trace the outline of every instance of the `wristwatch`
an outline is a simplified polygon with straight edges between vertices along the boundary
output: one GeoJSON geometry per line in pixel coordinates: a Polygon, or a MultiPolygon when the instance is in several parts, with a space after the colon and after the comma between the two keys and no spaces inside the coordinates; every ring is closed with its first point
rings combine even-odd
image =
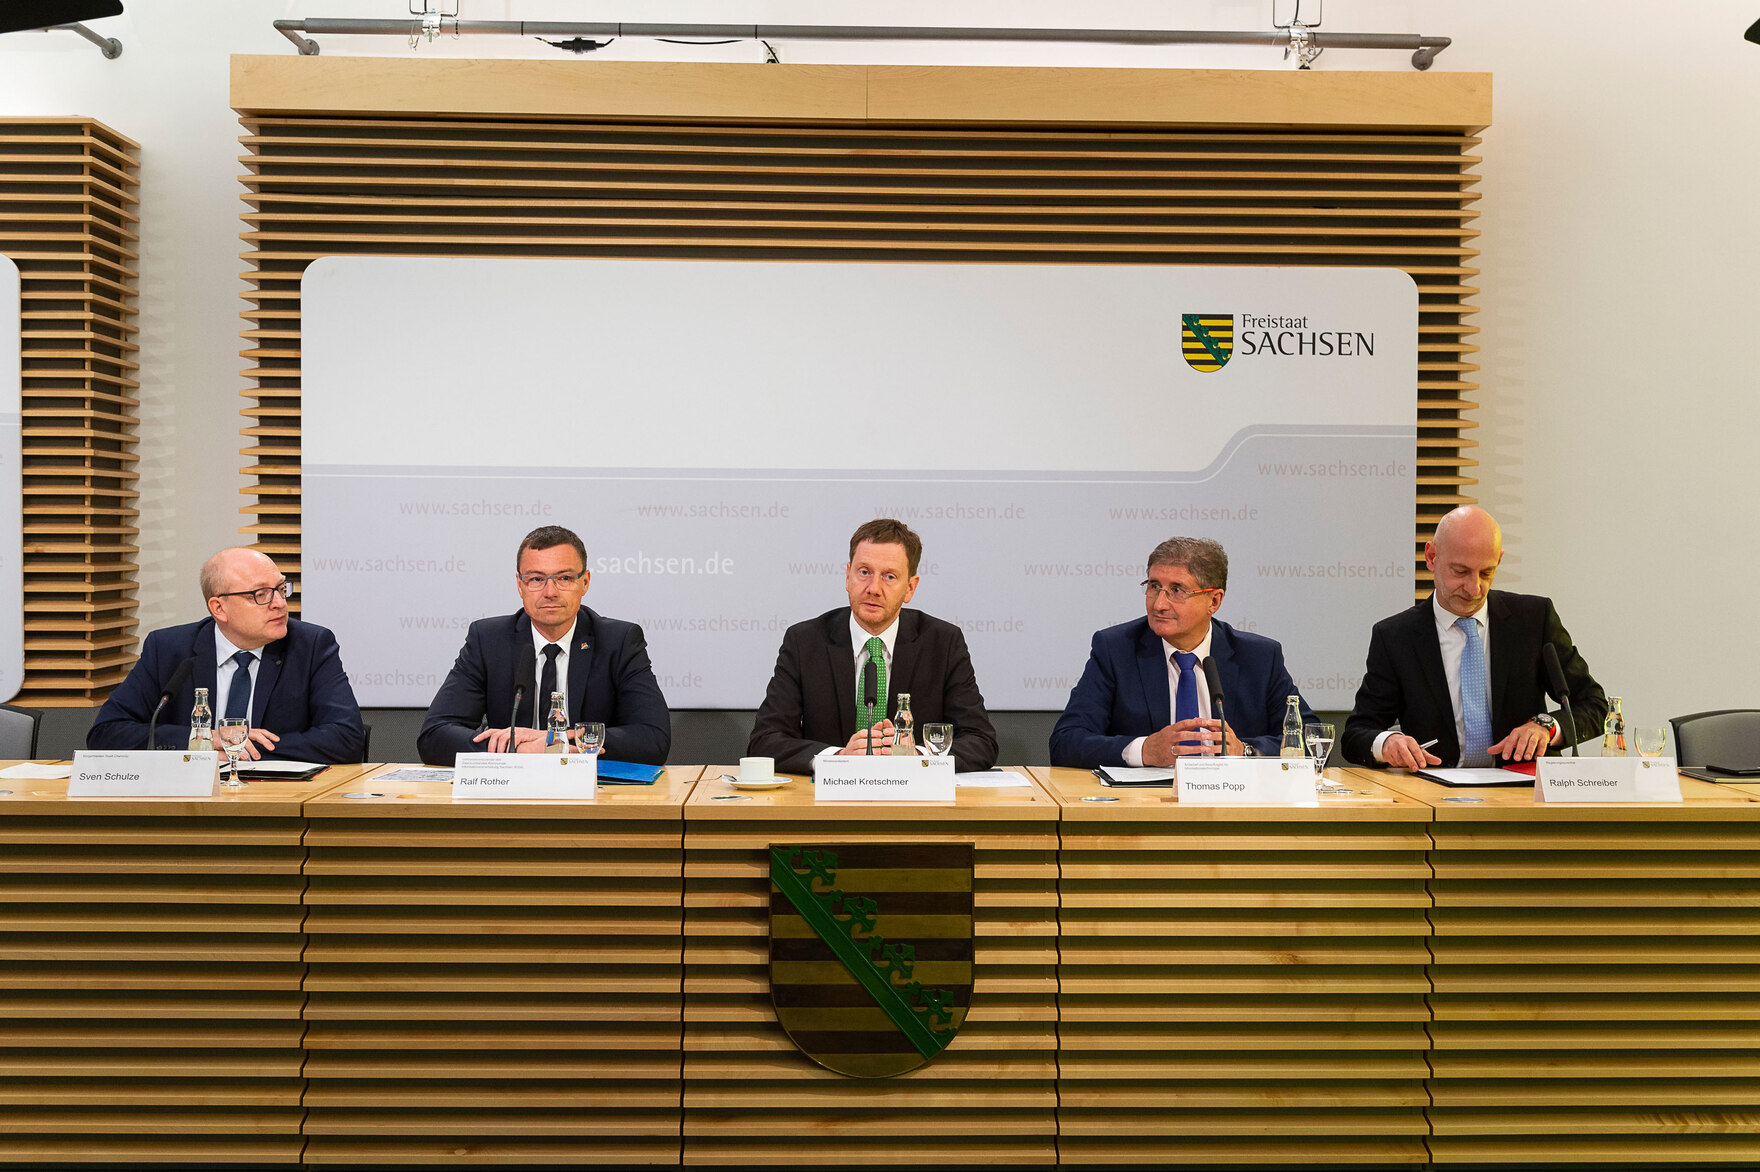
{"type": "Polygon", "coordinates": [[[1254,757],[1258,756],[1256,748],[1250,744],[1243,743],[1241,756],[1254,757]]]}
{"type": "Polygon", "coordinates": [[[1548,732],[1549,734],[1555,730],[1558,724],[1558,720],[1549,714],[1542,713],[1531,718],[1531,723],[1537,724],[1548,732]]]}

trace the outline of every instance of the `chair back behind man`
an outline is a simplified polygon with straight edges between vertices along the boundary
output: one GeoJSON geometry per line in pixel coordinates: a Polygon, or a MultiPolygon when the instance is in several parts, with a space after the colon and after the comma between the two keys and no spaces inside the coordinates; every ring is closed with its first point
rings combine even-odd
{"type": "Polygon", "coordinates": [[[1753,709],[1707,711],[1671,719],[1677,757],[1682,765],[1697,766],[1709,765],[1733,769],[1760,768],[1760,710],[1753,709]]]}

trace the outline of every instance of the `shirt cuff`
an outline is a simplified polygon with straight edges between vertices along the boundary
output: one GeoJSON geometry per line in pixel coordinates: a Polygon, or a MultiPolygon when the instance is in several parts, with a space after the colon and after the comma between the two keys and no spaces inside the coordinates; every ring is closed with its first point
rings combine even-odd
{"type": "Polygon", "coordinates": [[[1137,737],[1127,744],[1121,752],[1125,766],[1133,768],[1143,768],[1143,747],[1147,737],[1137,737]]]}
{"type": "Polygon", "coordinates": [[[1384,751],[1384,745],[1387,739],[1393,734],[1393,730],[1387,730],[1377,735],[1372,744],[1372,754],[1378,762],[1386,764],[1386,757],[1384,751]]]}

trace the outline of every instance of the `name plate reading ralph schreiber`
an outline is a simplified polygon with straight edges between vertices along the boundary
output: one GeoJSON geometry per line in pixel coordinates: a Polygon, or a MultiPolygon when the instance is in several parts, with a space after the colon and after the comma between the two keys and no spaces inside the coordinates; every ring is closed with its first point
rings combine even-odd
{"type": "Polygon", "coordinates": [[[593,799],[596,792],[596,755],[510,754],[482,753],[456,755],[452,795],[456,799],[593,799]]]}
{"type": "Polygon", "coordinates": [[[221,754],[216,751],[185,752],[172,750],[108,751],[82,751],[75,751],[67,791],[68,797],[212,797],[215,792],[221,754]]]}
{"type": "Polygon", "coordinates": [[[860,755],[820,757],[814,761],[815,801],[893,801],[950,802],[955,800],[954,759],[947,756],[927,757],[921,756],[860,755]]]}
{"type": "Polygon", "coordinates": [[[1563,757],[1542,757],[1537,764],[1535,802],[1683,802],[1676,760],[1672,758],[1604,757],[1567,758],[1563,757]]]}
{"type": "Polygon", "coordinates": [[[1222,757],[1179,757],[1175,763],[1177,799],[1180,803],[1205,804],[1294,804],[1317,805],[1315,762],[1308,758],[1222,757]]]}

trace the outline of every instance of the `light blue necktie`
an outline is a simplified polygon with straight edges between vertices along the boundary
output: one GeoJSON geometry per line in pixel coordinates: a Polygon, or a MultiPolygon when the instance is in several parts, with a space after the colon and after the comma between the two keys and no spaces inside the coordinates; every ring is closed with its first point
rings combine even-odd
{"type": "Polygon", "coordinates": [[[1490,763],[1486,750],[1492,742],[1488,694],[1488,677],[1484,646],[1480,637],[1477,621],[1470,617],[1460,617],[1454,623],[1465,635],[1459,678],[1464,735],[1460,765],[1464,767],[1479,767],[1490,763]]]}

